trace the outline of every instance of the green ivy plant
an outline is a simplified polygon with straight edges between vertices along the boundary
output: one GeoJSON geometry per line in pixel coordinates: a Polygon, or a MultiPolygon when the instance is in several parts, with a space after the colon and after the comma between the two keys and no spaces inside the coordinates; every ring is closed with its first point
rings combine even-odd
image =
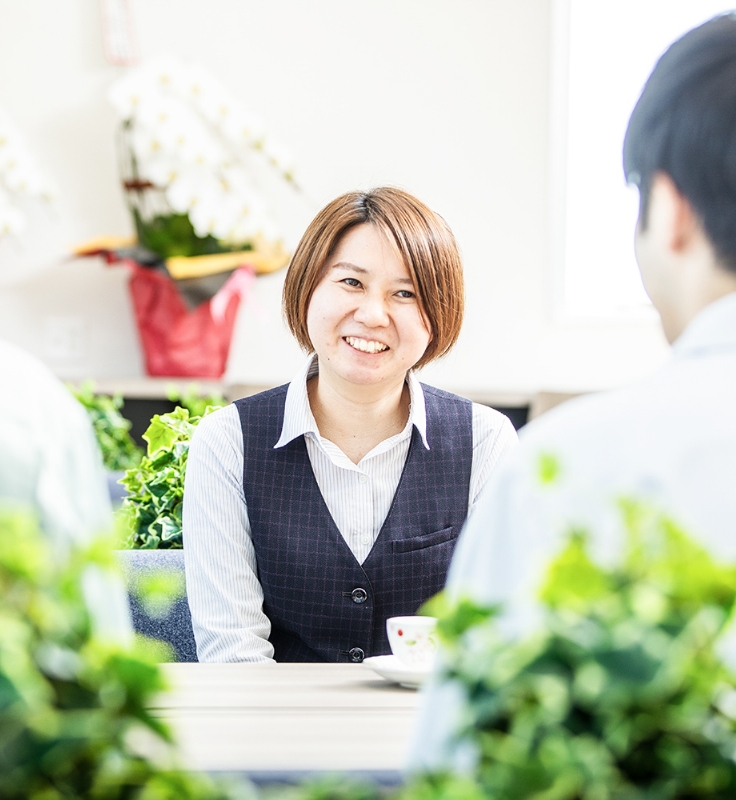
{"type": "Polygon", "coordinates": [[[519,800],[663,800],[671,798],[736,798],[736,693],[733,676],[718,656],[716,642],[731,618],[736,600],[736,568],[717,564],[670,519],[635,502],[620,503],[628,548],[621,564],[605,570],[589,557],[586,533],[573,530],[562,554],[552,563],[540,595],[546,609],[546,625],[539,633],[510,644],[499,636],[492,619],[499,609],[483,608],[466,599],[450,604],[443,596],[433,602],[447,654],[446,679],[459,683],[466,695],[465,721],[457,736],[477,752],[477,766],[471,781],[451,775],[425,776],[406,791],[408,800],[456,796],[519,800]]]}
{"type": "Polygon", "coordinates": [[[159,668],[136,646],[131,649],[98,639],[81,591],[83,573],[92,564],[108,568],[112,557],[107,543],[97,543],[85,552],[74,552],[63,558],[48,546],[31,514],[0,509],[0,796],[6,800],[96,800],[224,800],[235,795],[203,778],[174,770],[160,770],[151,760],[131,747],[131,733],[142,730],[165,746],[172,741],[168,729],[148,711],[153,697],[165,687],[159,668]]]}
{"type": "MultiPolygon", "coordinates": [[[[124,499],[121,512],[127,519],[129,534],[125,543],[126,548],[155,549],[179,549],[183,547],[182,530],[182,507],[186,466],[191,436],[201,418],[190,414],[186,408],[177,407],[172,413],[155,415],[143,436],[147,443],[147,453],[136,467],[128,470],[121,482],[127,489],[129,495],[124,499]]],[[[214,409],[209,406],[204,411],[205,415],[214,409]]]]}
{"type": "Polygon", "coordinates": [[[200,386],[196,382],[188,385],[183,391],[171,386],[167,391],[167,399],[188,410],[191,417],[203,417],[209,408],[213,410],[227,405],[227,401],[222,394],[218,393],[207,395],[201,393],[200,386]]]}
{"type": "Polygon", "coordinates": [[[87,381],[77,388],[69,385],[70,390],[79,402],[85,407],[96,435],[101,451],[105,468],[112,471],[126,470],[135,467],[141,460],[143,453],[130,435],[131,422],[124,418],[120,410],[124,404],[121,395],[110,396],[95,393],[93,382],[87,381]]]}

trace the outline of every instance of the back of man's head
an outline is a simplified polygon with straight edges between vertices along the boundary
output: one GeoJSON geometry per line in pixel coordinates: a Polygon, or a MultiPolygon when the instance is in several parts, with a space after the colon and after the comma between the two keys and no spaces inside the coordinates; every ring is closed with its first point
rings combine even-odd
{"type": "Polygon", "coordinates": [[[659,60],[645,86],[631,116],[624,141],[623,157],[626,180],[640,187],[640,223],[646,227],[649,193],[654,173],[664,172],[672,179],[680,193],[686,198],[700,219],[722,266],[736,273],[736,15],[727,14],[717,17],[690,31],[672,45],[659,60]]]}

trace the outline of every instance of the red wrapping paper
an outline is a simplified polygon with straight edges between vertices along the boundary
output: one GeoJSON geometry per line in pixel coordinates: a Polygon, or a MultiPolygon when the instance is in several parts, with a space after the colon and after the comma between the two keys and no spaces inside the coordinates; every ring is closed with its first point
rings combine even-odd
{"type": "Polygon", "coordinates": [[[192,310],[188,309],[173,279],[163,272],[144,267],[131,259],[118,257],[114,251],[98,250],[85,255],[102,255],[109,264],[122,264],[130,270],[131,275],[129,285],[142,346],[146,371],[149,376],[219,378],[225,373],[234,326],[241,300],[246,297],[255,277],[255,270],[250,265],[244,265],[234,271],[212,299],[202,303],[192,310]]]}

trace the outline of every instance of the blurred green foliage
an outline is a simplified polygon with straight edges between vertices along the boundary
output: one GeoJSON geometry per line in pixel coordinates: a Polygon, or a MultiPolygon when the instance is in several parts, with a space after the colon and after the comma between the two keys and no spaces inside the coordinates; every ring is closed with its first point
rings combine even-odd
{"type": "Polygon", "coordinates": [[[157,665],[143,655],[137,645],[131,649],[97,638],[81,589],[84,573],[91,565],[109,569],[111,556],[108,546],[98,544],[85,552],[74,552],[64,559],[51,552],[32,516],[0,508],[0,796],[6,800],[69,800],[83,798],[113,800],[217,800],[235,796],[228,790],[216,787],[205,778],[158,768],[144,755],[130,747],[131,734],[143,731],[164,749],[171,740],[167,728],[147,711],[153,696],[165,687],[157,665]]]}
{"type": "Polygon", "coordinates": [[[586,534],[572,531],[567,546],[550,567],[540,595],[546,609],[546,624],[535,634],[510,644],[500,636],[492,620],[496,609],[480,608],[465,598],[444,612],[447,677],[463,686],[467,700],[458,739],[470,744],[478,756],[473,786],[454,775],[422,777],[409,793],[435,797],[474,796],[511,800],[664,800],[668,798],[732,798],[736,796],[736,694],[734,679],[717,654],[716,643],[732,615],[736,598],[736,568],[718,564],[665,516],[633,501],[620,503],[628,548],[620,565],[602,568],[589,557],[586,534]]]}
{"type": "Polygon", "coordinates": [[[130,434],[131,423],[124,418],[120,410],[124,404],[121,395],[110,396],[95,393],[93,381],[86,381],[79,388],[69,385],[70,391],[85,408],[88,414],[97,438],[102,454],[105,468],[112,471],[127,470],[137,465],[142,458],[143,452],[135,443],[130,434]]]}
{"type": "Polygon", "coordinates": [[[556,456],[548,453],[542,453],[538,461],[538,477],[541,484],[546,485],[554,483],[558,480],[561,472],[561,466],[556,456]]]}
{"type": "Polygon", "coordinates": [[[129,590],[134,591],[136,598],[141,605],[144,611],[149,617],[162,619],[168,615],[177,599],[185,597],[186,593],[184,575],[180,572],[164,569],[143,572],[133,586],[129,586],[129,590]]]}
{"type": "MultiPolygon", "coordinates": [[[[130,548],[153,549],[178,549],[183,547],[182,530],[182,508],[185,474],[191,436],[202,416],[191,416],[187,409],[178,406],[172,413],[155,415],[143,436],[147,443],[147,453],[136,467],[128,470],[121,482],[127,489],[129,495],[124,499],[120,514],[127,523],[127,536],[123,546],[130,548]]],[[[215,409],[210,406],[206,406],[204,415],[215,409]]]]}
{"type": "Polygon", "coordinates": [[[208,395],[201,392],[199,384],[191,383],[182,391],[172,386],[167,391],[167,399],[188,410],[190,417],[200,417],[204,416],[208,408],[216,409],[227,405],[227,400],[219,393],[212,394],[208,395]]]}
{"type": "Polygon", "coordinates": [[[306,780],[299,784],[290,786],[283,785],[264,788],[261,793],[261,800],[388,800],[395,795],[395,791],[384,789],[367,780],[351,776],[335,774],[322,776],[306,780]]]}

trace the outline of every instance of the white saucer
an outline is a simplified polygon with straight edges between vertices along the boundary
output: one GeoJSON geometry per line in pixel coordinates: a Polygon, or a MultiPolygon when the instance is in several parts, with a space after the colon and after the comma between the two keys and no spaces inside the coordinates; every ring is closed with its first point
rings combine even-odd
{"type": "Polygon", "coordinates": [[[383,655],[365,658],[362,663],[388,681],[396,683],[409,688],[418,688],[431,673],[433,667],[412,667],[405,664],[395,655],[383,655]]]}

